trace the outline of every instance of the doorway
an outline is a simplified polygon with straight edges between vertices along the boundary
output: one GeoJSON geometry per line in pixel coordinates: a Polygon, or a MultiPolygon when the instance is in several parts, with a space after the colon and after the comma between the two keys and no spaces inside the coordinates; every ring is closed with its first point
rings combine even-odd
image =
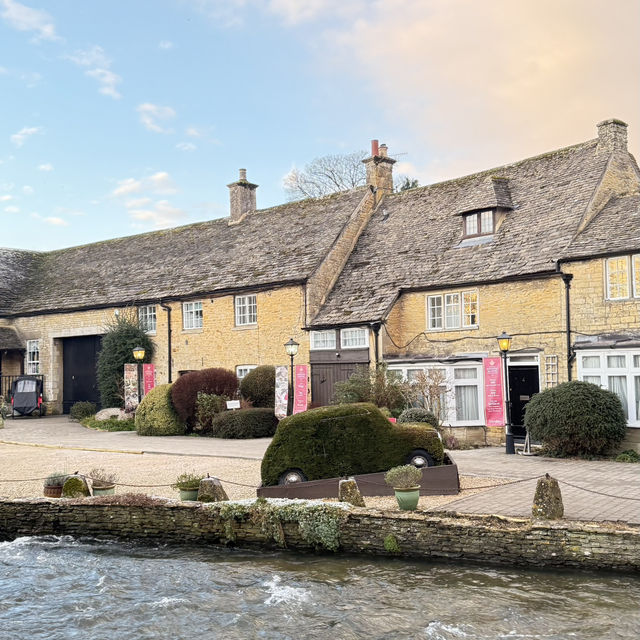
{"type": "Polygon", "coordinates": [[[335,390],[335,383],[348,380],[351,375],[356,371],[356,364],[352,363],[342,363],[338,364],[311,364],[312,407],[316,407],[328,405],[332,402],[335,390]]]}
{"type": "Polygon", "coordinates": [[[513,434],[518,438],[526,438],[526,431],[524,427],[524,414],[526,405],[530,400],[532,396],[540,391],[539,376],[539,369],[537,365],[519,365],[517,366],[509,365],[508,369],[509,375],[509,388],[511,403],[511,418],[513,434]]]}
{"type": "Polygon", "coordinates": [[[81,401],[88,401],[100,406],[100,400],[97,382],[96,364],[101,347],[101,335],[66,338],[63,339],[63,412],[67,414],[74,403],[81,401]]]}

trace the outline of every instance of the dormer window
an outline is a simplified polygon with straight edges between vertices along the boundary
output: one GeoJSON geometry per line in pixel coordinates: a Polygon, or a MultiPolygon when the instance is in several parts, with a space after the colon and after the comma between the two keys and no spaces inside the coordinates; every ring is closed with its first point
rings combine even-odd
{"type": "Polygon", "coordinates": [[[464,225],[464,238],[494,234],[494,209],[463,215],[464,225]]]}

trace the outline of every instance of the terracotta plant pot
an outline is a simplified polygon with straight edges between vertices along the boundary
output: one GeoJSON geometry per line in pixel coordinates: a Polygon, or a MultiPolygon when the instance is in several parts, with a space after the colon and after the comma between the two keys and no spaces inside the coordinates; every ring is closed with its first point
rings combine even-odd
{"type": "Polygon", "coordinates": [[[107,487],[93,487],[92,490],[94,496],[109,495],[115,495],[115,484],[107,487]]]}
{"type": "Polygon", "coordinates": [[[419,485],[414,487],[406,488],[394,488],[395,495],[400,509],[403,510],[416,510],[420,494],[420,489],[419,485]]]}
{"type": "Polygon", "coordinates": [[[180,500],[185,501],[197,501],[198,489],[191,490],[187,490],[179,489],[180,496],[180,500]]]}
{"type": "Polygon", "coordinates": [[[54,486],[48,486],[46,484],[43,488],[43,495],[46,497],[57,498],[61,498],[62,494],[63,487],[58,485],[54,486]]]}

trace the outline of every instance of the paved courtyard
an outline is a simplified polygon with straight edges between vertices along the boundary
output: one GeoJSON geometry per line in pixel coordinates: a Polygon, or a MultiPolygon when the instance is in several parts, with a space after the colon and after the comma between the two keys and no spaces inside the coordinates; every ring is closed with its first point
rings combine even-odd
{"type": "MultiPolygon", "coordinates": [[[[571,519],[605,521],[623,521],[640,525],[640,465],[617,463],[606,461],[580,461],[504,454],[504,448],[493,448],[452,452],[461,475],[467,477],[487,478],[487,484],[493,483],[488,479],[524,480],[515,484],[507,484],[455,500],[446,504],[446,510],[472,514],[491,514],[528,517],[530,513],[537,478],[547,472],[561,482],[566,517],[571,519]]],[[[158,456],[157,463],[163,463],[163,456],[185,456],[185,463],[202,457],[204,465],[206,458],[217,458],[216,466],[226,458],[231,465],[233,458],[255,461],[260,461],[271,439],[235,440],[188,437],[140,437],[134,432],[100,432],[87,429],[62,415],[42,418],[8,420],[0,434],[0,443],[19,443],[64,451],[89,451],[110,453],[148,453],[149,465],[158,456]]],[[[28,447],[15,447],[15,456],[24,456],[28,447]]],[[[259,480],[255,467],[251,471],[251,480],[259,480]]],[[[433,510],[443,508],[435,504],[433,510]]]]}

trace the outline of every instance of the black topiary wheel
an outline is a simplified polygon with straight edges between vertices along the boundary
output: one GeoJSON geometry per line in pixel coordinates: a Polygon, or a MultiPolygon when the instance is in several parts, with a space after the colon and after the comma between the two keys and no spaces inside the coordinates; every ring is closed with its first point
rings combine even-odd
{"type": "Polygon", "coordinates": [[[415,449],[406,457],[406,463],[414,466],[420,468],[435,466],[435,462],[433,458],[426,450],[422,449],[415,449]]]}
{"type": "Polygon", "coordinates": [[[278,482],[279,485],[285,485],[296,484],[302,482],[306,482],[307,478],[305,474],[299,469],[289,469],[280,475],[278,482]]]}

